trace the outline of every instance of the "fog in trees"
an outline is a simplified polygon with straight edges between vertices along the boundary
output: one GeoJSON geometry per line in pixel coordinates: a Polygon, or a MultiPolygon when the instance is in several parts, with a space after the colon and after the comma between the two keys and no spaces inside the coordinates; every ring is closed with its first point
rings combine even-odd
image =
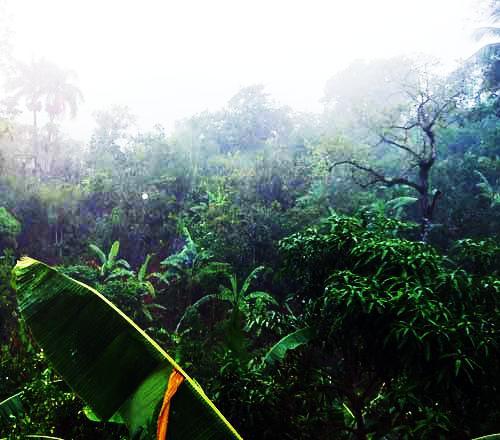
{"type": "Polygon", "coordinates": [[[68,439],[239,438],[272,439],[469,439],[499,433],[500,163],[500,57],[498,1],[430,2],[380,2],[377,8],[333,5],[242,5],[152,6],[113,2],[99,5],[46,4],[0,2],[0,438],[19,439],[34,436],[68,439]],[[170,25],[160,15],[170,12],[170,25]]]}

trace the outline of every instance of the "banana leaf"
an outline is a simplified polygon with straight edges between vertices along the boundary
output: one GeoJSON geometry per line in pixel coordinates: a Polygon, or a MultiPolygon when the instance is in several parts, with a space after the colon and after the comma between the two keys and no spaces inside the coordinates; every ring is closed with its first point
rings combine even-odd
{"type": "Polygon", "coordinates": [[[12,282],[17,292],[19,308],[34,337],[55,369],[88,406],[94,415],[101,420],[123,420],[127,424],[132,438],[155,438],[150,432],[158,414],[171,372],[175,369],[184,376],[184,381],[172,399],[168,425],[167,440],[242,439],[236,431],[208,398],[196,381],[190,378],[163,349],[118,308],[96,290],[59,272],[55,269],[39,261],[25,257],[19,261],[13,270],[12,282]]]}
{"type": "Polygon", "coordinates": [[[0,431],[2,431],[2,428],[8,426],[18,417],[23,415],[24,411],[21,398],[22,396],[22,392],[19,392],[0,402],[0,431]]]}
{"type": "Polygon", "coordinates": [[[310,342],[314,336],[314,332],[312,328],[306,327],[293,332],[284,337],[273,346],[266,354],[264,358],[264,363],[271,365],[284,359],[289,350],[293,350],[301,346],[310,342]]]}
{"type": "Polygon", "coordinates": [[[484,436],[483,436],[472,439],[473,440],[500,440],[500,434],[492,434],[484,436]]]}

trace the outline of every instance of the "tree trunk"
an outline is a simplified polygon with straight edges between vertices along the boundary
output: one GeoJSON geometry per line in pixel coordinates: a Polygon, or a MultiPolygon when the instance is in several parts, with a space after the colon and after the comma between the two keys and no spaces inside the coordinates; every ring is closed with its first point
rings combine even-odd
{"type": "Polygon", "coordinates": [[[420,188],[419,192],[420,194],[419,201],[421,213],[421,225],[420,238],[422,242],[427,242],[432,223],[435,208],[437,200],[441,195],[441,191],[436,191],[432,196],[429,191],[430,171],[433,164],[433,160],[423,161],[419,164],[419,184],[420,188]]]}
{"type": "Polygon", "coordinates": [[[39,160],[38,138],[37,113],[37,110],[33,110],[33,136],[32,141],[33,157],[34,171],[35,175],[39,174],[39,165],[38,158],[39,160]]]}
{"type": "Polygon", "coordinates": [[[356,440],[367,440],[366,428],[363,415],[362,414],[362,407],[361,402],[353,402],[353,413],[355,417],[356,423],[356,428],[354,433],[356,440]]]}

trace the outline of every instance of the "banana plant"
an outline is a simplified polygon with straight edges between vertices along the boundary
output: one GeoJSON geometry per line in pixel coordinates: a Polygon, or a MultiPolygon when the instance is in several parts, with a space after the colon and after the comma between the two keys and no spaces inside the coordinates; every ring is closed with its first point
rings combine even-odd
{"type": "Polygon", "coordinates": [[[195,280],[197,274],[210,259],[211,255],[208,251],[199,248],[192,238],[188,228],[184,226],[181,230],[185,240],[185,244],[181,250],[160,262],[160,265],[166,270],[162,273],[155,273],[154,276],[165,283],[168,284],[175,280],[183,280],[189,284],[195,280]]]}
{"type": "Polygon", "coordinates": [[[156,296],[156,289],[152,282],[149,279],[155,274],[148,274],[148,268],[152,255],[148,254],[139,269],[137,273],[135,271],[122,268],[116,269],[108,276],[105,279],[106,282],[119,278],[128,281],[134,280],[141,288],[137,291],[141,292],[136,298],[135,296],[136,304],[132,306],[134,308],[133,317],[135,319],[142,314],[146,320],[150,323],[154,321],[152,310],[165,310],[165,307],[152,301],[156,296]]]}
{"type": "Polygon", "coordinates": [[[263,266],[258,266],[245,278],[240,289],[237,277],[234,273],[224,273],[230,283],[226,286],[221,286],[218,293],[205,295],[197,301],[191,306],[187,308],[176,326],[176,334],[180,331],[188,315],[199,308],[202,304],[212,301],[219,301],[227,303],[230,307],[230,314],[225,326],[227,346],[235,353],[244,357],[245,355],[245,319],[248,315],[251,304],[259,301],[264,303],[277,305],[276,300],[267,292],[250,290],[251,283],[264,268],[263,266]]]}
{"type": "Polygon", "coordinates": [[[110,301],[94,289],[60,273],[55,269],[39,261],[25,257],[18,262],[12,272],[12,283],[17,293],[19,309],[33,335],[49,361],[73,390],[85,402],[95,419],[104,420],[123,421],[129,429],[131,438],[137,439],[180,440],[221,440],[242,439],[238,433],[207,397],[198,383],[194,380],[150,337],[110,301]],[[156,438],[154,432],[156,424],[156,438]]]}
{"type": "Polygon", "coordinates": [[[156,290],[154,286],[149,279],[153,274],[148,275],[147,271],[150,260],[152,256],[151,254],[148,254],[145,260],[141,266],[137,274],[137,280],[142,287],[147,293],[146,295],[142,295],[141,310],[144,315],[145,315],[149,322],[153,322],[153,317],[151,313],[151,309],[156,309],[165,310],[165,307],[159,304],[153,303],[154,302],[148,303],[144,302],[145,297],[149,294],[152,299],[156,296],[156,290]]]}
{"type": "Polygon", "coordinates": [[[207,281],[222,273],[227,273],[230,267],[228,264],[224,263],[211,261],[212,254],[206,250],[199,247],[193,240],[187,227],[183,227],[182,230],[186,243],[180,251],[164,259],[160,264],[165,270],[162,272],[156,272],[149,275],[168,285],[176,283],[182,283],[182,292],[189,306],[192,302],[192,297],[197,287],[202,285],[207,281]]]}
{"type": "Polygon", "coordinates": [[[112,245],[107,256],[97,245],[91,244],[89,246],[92,251],[96,254],[100,261],[101,265],[100,270],[100,274],[103,279],[107,276],[120,274],[119,276],[127,275],[131,275],[134,273],[131,270],[130,264],[124,259],[117,259],[118,254],[120,245],[119,241],[115,241],[112,245]]]}
{"type": "Polygon", "coordinates": [[[152,256],[151,254],[148,254],[145,260],[141,266],[138,273],[137,278],[138,280],[153,297],[155,296],[155,289],[152,283],[148,280],[149,276],[147,272],[148,267],[150,260],[152,256]]]}
{"type": "Polygon", "coordinates": [[[405,206],[410,206],[416,203],[418,200],[417,198],[409,196],[402,196],[386,201],[382,200],[378,200],[374,202],[369,206],[369,210],[374,214],[379,216],[386,217],[391,215],[395,218],[400,220],[402,218],[405,206]]]}
{"type": "Polygon", "coordinates": [[[151,254],[148,254],[145,259],[136,275],[134,271],[130,269],[125,269],[121,268],[113,270],[113,272],[105,279],[108,281],[117,278],[135,278],[137,281],[146,292],[153,297],[157,296],[156,295],[156,291],[154,286],[149,279],[155,274],[148,274],[147,271],[150,260],[152,256],[151,254]]]}
{"type": "Polygon", "coordinates": [[[480,183],[475,185],[480,189],[482,196],[490,201],[490,207],[492,208],[500,204],[500,179],[498,179],[496,183],[496,187],[494,187],[482,173],[476,170],[474,173],[480,178],[480,183]]]}
{"type": "Polygon", "coordinates": [[[218,299],[228,302],[230,304],[233,311],[239,311],[245,314],[248,312],[250,304],[255,301],[270,303],[277,305],[276,301],[269,293],[261,291],[250,291],[250,287],[253,280],[257,278],[258,274],[264,270],[264,266],[259,266],[252,271],[244,280],[240,289],[237,277],[234,273],[226,274],[230,286],[222,286],[220,291],[217,295],[218,299]]]}

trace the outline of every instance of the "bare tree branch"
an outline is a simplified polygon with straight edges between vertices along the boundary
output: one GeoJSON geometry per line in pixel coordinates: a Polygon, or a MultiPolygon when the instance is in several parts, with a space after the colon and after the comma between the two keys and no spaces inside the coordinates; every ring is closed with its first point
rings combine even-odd
{"type": "Polygon", "coordinates": [[[419,161],[423,158],[409,147],[394,140],[388,138],[384,135],[380,135],[381,142],[384,143],[394,146],[407,152],[412,156],[419,161]]]}
{"type": "Polygon", "coordinates": [[[418,122],[415,122],[405,126],[396,125],[392,125],[387,128],[391,129],[397,129],[407,131],[409,131],[419,126],[418,122]]]}
{"type": "Polygon", "coordinates": [[[419,192],[423,191],[422,187],[414,182],[404,177],[399,177],[389,178],[382,174],[369,167],[360,164],[355,161],[349,160],[345,160],[343,161],[337,162],[331,165],[330,170],[331,172],[334,167],[342,165],[349,165],[354,168],[365,172],[373,177],[371,181],[367,183],[362,184],[361,186],[367,186],[372,185],[376,183],[381,183],[389,187],[396,185],[403,185],[408,186],[413,188],[419,192]]]}

